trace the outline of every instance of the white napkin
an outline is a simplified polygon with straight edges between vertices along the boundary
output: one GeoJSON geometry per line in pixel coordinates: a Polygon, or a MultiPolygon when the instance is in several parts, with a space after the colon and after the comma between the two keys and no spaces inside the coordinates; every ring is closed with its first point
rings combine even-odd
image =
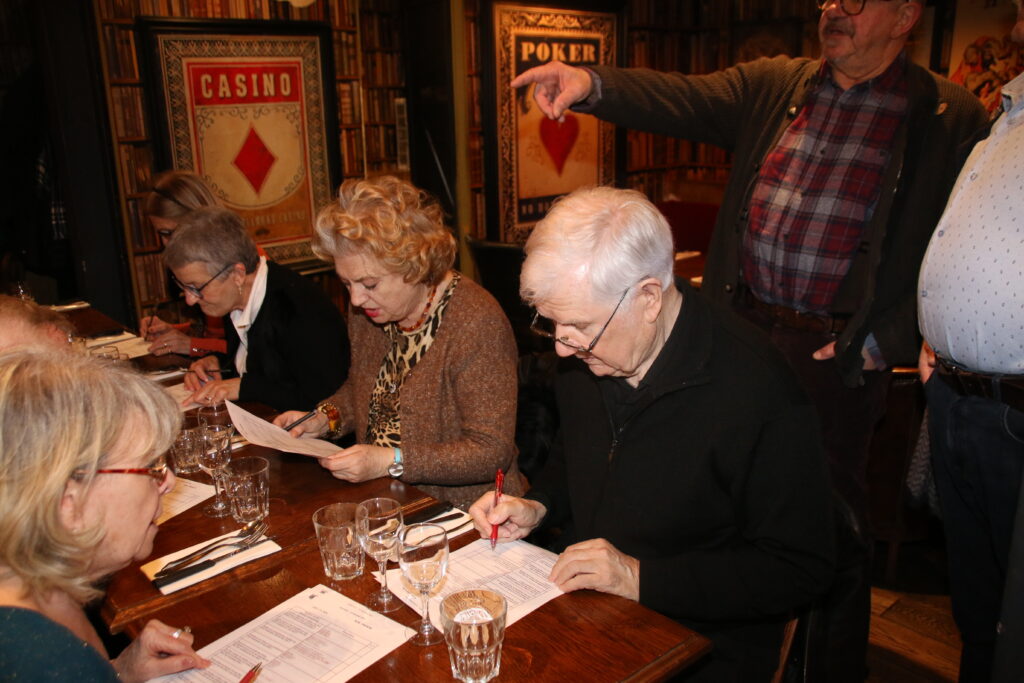
{"type": "Polygon", "coordinates": [[[444,522],[439,525],[447,531],[449,539],[456,537],[468,532],[474,531],[473,524],[468,524],[457,532],[452,534],[452,530],[460,527],[468,522],[471,522],[472,518],[469,514],[462,510],[454,507],[453,509],[440,513],[422,523],[434,523],[433,520],[442,517],[456,513],[461,513],[461,517],[453,520],[444,522]]]}
{"type": "MultiPolygon", "coordinates": [[[[208,569],[189,576],[159,589],[162,594],[166,595],[195,584],[253,560],[275,553],[283,549],[273,541],[265,541],[218,563],[208,569]]],[[[141,566],[141,570],[150,580],[169,562],[186,555],[214,541],[232,536],[238,533],[233,531],[218,537],[207,540],[175,552],[141,566]]],[[[214,551],[210,556],[203,558],[200,562],[232,552],[238,548],[230,547],[214,551]]]]}

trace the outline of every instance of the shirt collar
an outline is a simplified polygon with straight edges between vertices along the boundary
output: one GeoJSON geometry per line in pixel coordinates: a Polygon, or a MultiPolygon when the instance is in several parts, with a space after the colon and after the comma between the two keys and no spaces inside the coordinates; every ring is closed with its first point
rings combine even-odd
{"type": "MultiPolygon", "coordinates": [[[[902,92],[906,90],[906,70],[907,60],[905,52],[901,52],[885,71],[873,78],[853,86],[851,90],[855,88],[866,89],[880,96],[895,92],[902,92]]],[[[823,58],[819,75],[821,82],[831,84],[834,88],[839,88],[833,76],[833,70],[830,64],[823,58]]]]}
{"type": "Polygon", "coordinates": [[[268,272],[266,257],[260,257],[253,284],[251,289],[249,298],[244,309],[240,311],[232,311],[230,317],[237,330],[246,329],[255,321],[265,297],[268,272]]]}
{"type": "Polygon", "coordinates": [[[1016,108],[1021,108],[1024,104],[1024,72],[1007,83],[1003,85],[1001,90],[1002,104],[1003,111],[1007,112],[1011,112],[1016,108]]]}

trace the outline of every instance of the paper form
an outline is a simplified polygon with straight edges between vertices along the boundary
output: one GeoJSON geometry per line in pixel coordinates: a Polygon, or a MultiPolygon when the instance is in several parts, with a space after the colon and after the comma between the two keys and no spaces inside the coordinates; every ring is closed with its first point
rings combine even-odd
{"type": "Polygon", "coordinates": [[[348,680],[399,646],[413,635],[413,631],[322,585],[305,590],[233,632],[201,649],[198,653],[214,662],[208,669],[188,671],[154,680],[223,683],[236,683],[258,662],[263,663],[258,683],[342,682],[348,680]]]}
{"type": "Polygon", "coordinates": [[[149,354],[149,348],[150,342],[128,331],[123,333],[87,340],[86,346],[90,349],[102,346],[113,346],[121,353],[125,354],[130,358],[135,358],[149,354]]]}
{"type": "Polygon", "coordinates": [[[163,387],[174,400],[182,413],[194,408],[199,407],[198,403],[192,402],[188,405],[182,405],[183,400],[184,401],[194,393],[190,391],[184,386],[184,383],[163,387]]]}
{"type": "Polygon", "coordinates": [[[281,451],[321,457],[330,456],[340,451],[339,447],[327,441],[313,438],[295,438],[279,427],[243,409],[230,401],[226,401],[228,410],[236,430],[251,443],[281,451]]]}
{"type": "MultiPolygon", "coordinates": [[[[440,601],[451,593],[472,588],[484,588],[500,594],[507,600],[506,624],[511,624],[538,608],[548,601],[563,594],[548,577],[558,555],[521,540],[498,544],[492,552],[489,539],[480,539],[450,554],[446,577],[431,594],[429,605],[432,624],[440,627],[440,601]]],[[[400,569],[388,570],[388,587],[401,599],[418,613],[422,610],[419,594],[405,581],[400,569]]],[[[374,575],[379,580],[379,572],[374,575]]]]}
{"type": "Polygon", "coordinates": [[[163,510],[157,521],[158,526],[170,518],[213,496],[215,492],[214,486],[178,477],[173,490],[162,497],[161,502],[163,510]]]}

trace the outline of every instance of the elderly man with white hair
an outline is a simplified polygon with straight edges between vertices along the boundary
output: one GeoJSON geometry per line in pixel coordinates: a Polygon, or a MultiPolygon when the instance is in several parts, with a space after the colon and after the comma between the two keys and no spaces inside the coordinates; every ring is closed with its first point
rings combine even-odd
{"type": "Polygon", "coordinates": [[[521,295],[538,310],[533,330],[554,339],[557,353],[565,358],[555,386],[562,425],[553,454],[525,498],[483,496],[470,508],[479,532],[489,536],[492,524],[499,525],[499,540],[522,538],[538,527],[561,526],[567,543],[550,576],[563,590],[592,589],[638,601],[712,638],[716,648],[687,680],[766,682],[777,664],[783,626],[789,613],[824,592],[831,578],[834,551],[826,466],[815,411],[785,362],[759,330],[674,281],[672,237],[665,219],[641,193],[611,188],[578,189],[557,203],[530,235],[522,270],[521,295]]]}

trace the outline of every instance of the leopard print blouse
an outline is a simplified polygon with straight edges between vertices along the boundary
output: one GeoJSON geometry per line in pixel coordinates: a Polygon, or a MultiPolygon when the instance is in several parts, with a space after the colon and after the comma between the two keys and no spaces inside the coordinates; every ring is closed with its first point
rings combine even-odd
{"type": "Polygon", "coordinates": [[[413,332],[403,332],[394,321],[385,328],[391,343],[388,352],[383,359],[371,397],[365,443],[387,447],[401,447],[400,400],[401,386],[418,362],[431,346],[444,317],[444,313],[455,289],[461,278],[459,272],[454,274],[430,317],[413,332]]]}

